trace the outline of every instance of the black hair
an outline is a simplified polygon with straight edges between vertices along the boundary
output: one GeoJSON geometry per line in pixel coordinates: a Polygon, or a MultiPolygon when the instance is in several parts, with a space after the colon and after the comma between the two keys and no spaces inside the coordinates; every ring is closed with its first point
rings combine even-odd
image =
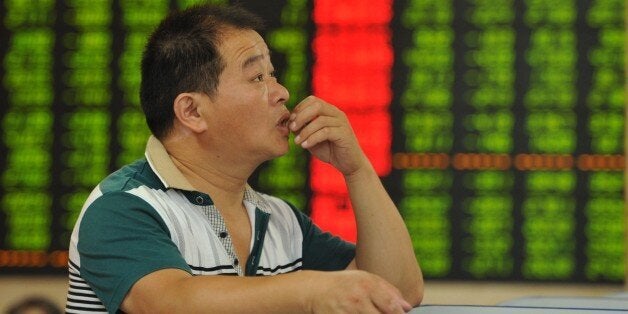
{"type": "Polygon", "coordinates": [[[249,30],[261,32],[263,27],[263,21],[257,16],[239,6],[226,6],[200,5],[181,11],[173,12],[162,21],[149,38],[142,57],[141,70],[140,101],[149,129],[157,138],[162,139],[167,136],[173,126],[174,116],[173,103],[178,94],[186,92],[202,92],[212,97],[216,91],[220,75],[226,66],[218,50],[222,35],[230,28],[249,30]]]}

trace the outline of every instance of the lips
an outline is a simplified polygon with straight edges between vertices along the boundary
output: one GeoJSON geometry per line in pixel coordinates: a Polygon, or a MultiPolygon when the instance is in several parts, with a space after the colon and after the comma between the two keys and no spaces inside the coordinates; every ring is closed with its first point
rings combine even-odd
{"type": "Polygon", "coordinates": [[[289,134],[290,113],[287,111],[285,111],[278,120],[276,127],[280,129],[280,130],[284,136],[288,136],[289,134]]]}
{"type": "Polygon", "coordinates": [[[278,120],[277,125],[280,126],[286,126],[286,128],[289,122],[290,114],[291,113],[286,110],[281,116],[278,120]]]}

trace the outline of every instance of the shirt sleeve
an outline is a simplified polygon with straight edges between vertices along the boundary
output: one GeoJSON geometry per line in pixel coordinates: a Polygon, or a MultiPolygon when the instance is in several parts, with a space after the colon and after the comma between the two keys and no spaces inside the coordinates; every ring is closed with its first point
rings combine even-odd
{"type": "Polygon", "coordinates": [[[294,212],[299,223],[303,234],[303,244],[302,261],[303,269],[329,271],[340,270],[345,269],[355,257],[355,245],[329,233],[330,232],[324,232],[312,222],[310,218],[290,204],[289,204],[294,212]]]}
{"type": "Polygon", "coordinates": [[[138,280],[146,275],[158,270],[170,268],[181,269],[191,274],[191,270],[176,246],[170,238],[169,230],[161,217],[147,202],[136,196],[125,192],[112,192],[104,195],[93,202],[86,210],[80,224],[78,246],[81,276],[87,281],[110,313],[117,313],[121,303],[133,284],[138,280]]]}

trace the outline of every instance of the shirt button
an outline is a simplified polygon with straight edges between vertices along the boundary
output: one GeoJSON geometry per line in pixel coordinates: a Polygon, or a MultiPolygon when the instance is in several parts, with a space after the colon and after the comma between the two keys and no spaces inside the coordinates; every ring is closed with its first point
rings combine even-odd
{"type": "Polygon", "coordinates": [[[236,267],[239,263],[238,259],[235,259],[234,261],[234,265],[236,265],[236,267]]]}
{"type": "Polygon", "coordinates": [[[200,196],[197,196],[195,200],[197,204],[201,205],[202,203],[203,205],[203,201],[204,201],[202,196],[198,195],[200,196]]]}
{"type": "Polygon", "coordinates": [[[226,233],[228,232],[223,232],[225,231],[221,232],[220,231],[220,235],[219,233],[220,238],[226,238],[228,234],[226,233]]]}

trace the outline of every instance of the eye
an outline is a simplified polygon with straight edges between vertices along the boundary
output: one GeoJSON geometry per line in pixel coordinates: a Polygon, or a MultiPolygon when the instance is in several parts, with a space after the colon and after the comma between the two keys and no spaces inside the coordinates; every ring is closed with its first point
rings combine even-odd
{"type": "MultiPolygon", "coordinates": [[[[260,82],[264,81],[264,74],[262,74],[260,73],[255,76],[253,80],[255,82],[260,82]]],[[[276,78],[276,73],[273,69],[268,75],[268,77],[276,78]]]]}

